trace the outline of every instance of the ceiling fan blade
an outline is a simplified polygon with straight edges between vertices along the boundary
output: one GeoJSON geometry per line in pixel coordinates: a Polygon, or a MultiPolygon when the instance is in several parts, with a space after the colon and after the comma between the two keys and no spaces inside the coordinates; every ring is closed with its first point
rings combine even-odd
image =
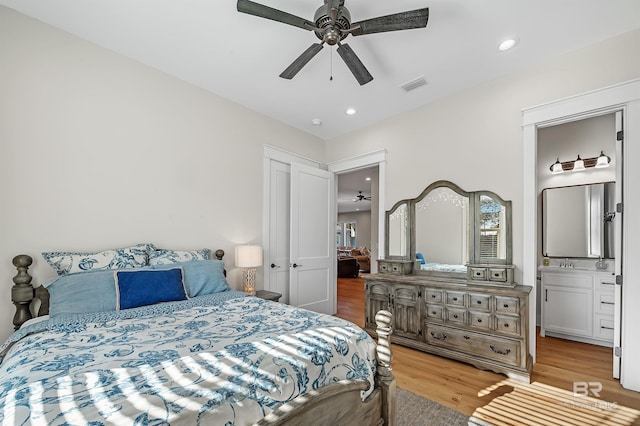
{"type": "Polygon", "coordinates": [[[339,44],[337,49],[337,53],[339,54],[354,76],[360,85],[364,85],[374,79],[369,72],[348,44],[339,44]]]}
{"type": "Polygon", "coordinates": [[[383,32],[412,29],[417,28],[423,28],[427,26],[429,14],[429,8],[419,9],[370,19],[357,22],[351,24],[351,33],[355,36],[383,32]]]}
{"type": "Polygon", "coordinates": [[[323,43],[314,43],[307,49],[288,67],[280,74],[280,77],[286,79],[292,79],[309,61],[323,49],[323,43]]]}
{"type": "Polygon", "coordinates": [[[331,17],[333,25],[334,24],[335,24],[337,20],[339,10],[339,6],[340,0],[327,0],[327,16],[331,17]]]}
{"type": "Polygon", "coordinates": [[[304,29],[309,30],[313,29],[316,25],[314,23],[300,17],[263,5],[247,0],[238,0],[237,5],[237,10],[240,12],[280,22],[304,29]]]}

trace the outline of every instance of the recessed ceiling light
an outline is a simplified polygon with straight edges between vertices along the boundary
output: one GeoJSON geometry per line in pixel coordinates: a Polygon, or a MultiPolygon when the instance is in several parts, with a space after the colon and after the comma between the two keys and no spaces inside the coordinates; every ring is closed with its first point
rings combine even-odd
{"type": "Polygon", "coordinates": [[[356,110],[353,108],[349,108],[346,110],[346,114],[349,115],[354,115],[356,114],[356,110]]]}
{"type": "Polygon", "coordinates": [[[371,181],[371,177],[366,177],[365,181],[366,180],[367,181],[371,181]]]}
{"type": "Polygon", "coordinates": [[[509,50],[516,46],[518,43],[518,38],[515,37],[506,39],[499,43],[498,48],[500,51],[504,51],[509,50]]]}
{"type": "Polygon", "coordinates": [[[320,126],[322,125],[322,121],[321,120],[316,118],[317,119],[312,119],[311,121],[313,126],[320,126]]]}

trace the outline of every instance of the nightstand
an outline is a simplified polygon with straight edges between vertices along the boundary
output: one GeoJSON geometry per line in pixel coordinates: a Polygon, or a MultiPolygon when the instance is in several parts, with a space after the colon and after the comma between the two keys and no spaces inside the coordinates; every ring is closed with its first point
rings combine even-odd
{"type": "Polygon", "coordinates": [[[279,302],[279,300],[282,296],[280,293],[263,290],[257,290],[255,296],[259,298],[276,302],[279,302]]]}

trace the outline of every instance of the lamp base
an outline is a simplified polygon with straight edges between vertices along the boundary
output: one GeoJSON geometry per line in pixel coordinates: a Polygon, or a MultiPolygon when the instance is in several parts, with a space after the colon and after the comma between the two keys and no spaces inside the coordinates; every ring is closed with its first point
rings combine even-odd
{"type": "Polygon", "coordinates": [[[256,275],[256,269],[248,268],[243,271],[243,291],[251,295],[255,295],[256,293],[255,289],[256,275]]]}

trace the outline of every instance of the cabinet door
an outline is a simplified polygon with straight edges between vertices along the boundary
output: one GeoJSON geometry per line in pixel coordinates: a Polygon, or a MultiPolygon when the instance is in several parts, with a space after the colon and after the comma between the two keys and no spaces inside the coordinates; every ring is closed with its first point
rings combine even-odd
{"type": "Polygon", "coordinates": [[[395,284],[393,290],[392,303],[393,307],[394,327],[394,334],[413,339],[417,339],[419,334],[419,321],[420,317],[419,312],[421,288],[416,286],[408,286],[395,284]]]}
{"type": "Polygon", "coordinates": [[[376,328],[375,317],[376,313],[381,310],[391,311],[390,306],[392,284],[376,282],[367,282],[366,285],[365,310],[365,326],[376,328]]]}
{"type": "Polygon", "coordinates": [[[556,332],[571,335],[592,337],[593,311],[592,290],[572,287],[545,286],[543,294],[544,307],[543,323],[543,327],[548,331],[556,332]]]}

